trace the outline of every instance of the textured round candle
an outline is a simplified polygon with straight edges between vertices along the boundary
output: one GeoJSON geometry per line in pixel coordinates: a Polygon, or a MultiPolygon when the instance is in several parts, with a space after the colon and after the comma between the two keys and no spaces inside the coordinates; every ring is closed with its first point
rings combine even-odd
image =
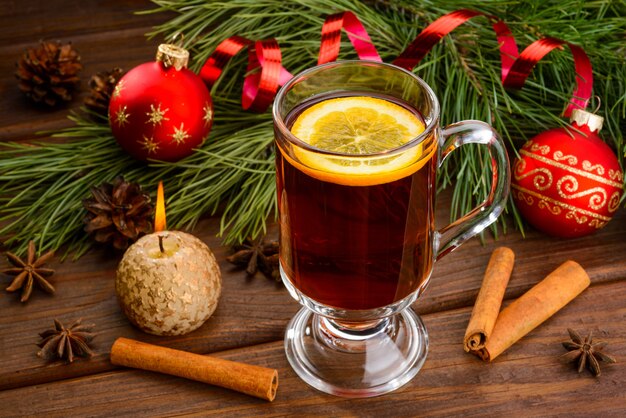
{"type": "Polygon", "coordinates": [[[116,292],[124,312],[132,323],[147,333],[158,335],[182,335],[199,328],[215,311],[221,291],[221,274],[216,259],[208,247],[197,238],[187,233],[176,231],[161,231],[142,237],[126,251],[118,267],[116,281],[116,292]],[[159,245],[159,236],[162,237],[163,252],[159,245]]]}

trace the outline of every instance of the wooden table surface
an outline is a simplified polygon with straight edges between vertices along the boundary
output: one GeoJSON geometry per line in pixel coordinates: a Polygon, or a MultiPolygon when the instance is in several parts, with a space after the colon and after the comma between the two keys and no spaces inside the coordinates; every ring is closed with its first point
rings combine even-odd
{"type": "MultiPolygon", "coordinates": [[[[224,289],[217,311],[201,329],[182,337],[155,337],[131,327],[118,306],[114,290],[114,278],[119,255],[102,250],[93,250],[77,262],[53,263],[56,294],[52,297],[35,290],[29,302],[21,305],[16,295],[0,291],[0,416],[33,415],[51,416],[170,415],[190,414],[228,416],[274,415],[383,416],[529,415],[626,416],[626,211],[622,209],[611,223],[597,234],[579,239],[559,240],[529,230],[525,239],[512,230],[496,243],[490,237],[485,245],[474,239],[437,264],[428,291],[413,307],[423,317],[430,334],[429,355],[421,372],[410,383],[391,394],[371,399],[351,400],[322,394],[303,383],[290,368],[283,350],[283,335],[287,322],[299,308],[282,286],[259,276],[251,280],[224,260],[229,251],[215,236],[219,220],[207,217],[193,232],[213,249],[221,265],[224,289]],[[567,259],[577,260],[588,271],[593,285],[575,300],[488,365],[462,351],[462,338],[491,250],[500,245],[507,245],[516,252],[516,266],[506,293],[507,302],[519,296],[567,259]],[[112,341],[121,336],[161,345],[271,367],[279,370],[280,384],[276,400],[271,403],[219,388],[164,375],[115,367],[108,361],[112,341]],[[46,363],[36,356],[39,332],[51,326],[53,317],[67,322],[79,317],[96,324],[99,334],[94,342],[95,356],[88,360],[80,359],[72,364],[46,363]],[[618,364],[603,367],[602,377],[595,379],[587,372],[578,375],[571,365],[562,365],[556,357],[565,352],[559,342],[567,339],[568,326],[610,342],[607,350],[617,358],[618,364]]],[[[36,131],[67,126],[66,112],[81,105],[90,75],[117,66],[127,69],[153,58],[157,41],[146,41],[143,35],[153,26],[167,20],[165,15],[134,16],[131,12],[151,7],[147,1],[134,0],[86,2],[2,0],[0,18],[0,141],[34,139],[36,131]],[[43,39],[71,40],[84,59],[83,92],[67,109],[44,111],[28,103],[17,89],[13,66],[22,51],[43,39]]],[[[449,200],[444,193],[439,203],[438,225],[445,225],[449,200]]],[[[3,276],[0,280],[4,288],[11,278],[3,276]]]]}

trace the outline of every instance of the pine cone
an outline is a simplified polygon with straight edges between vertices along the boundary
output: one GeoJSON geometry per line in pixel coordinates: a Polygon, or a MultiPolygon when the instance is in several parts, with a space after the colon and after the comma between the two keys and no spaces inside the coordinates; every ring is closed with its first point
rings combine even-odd
{"type": "Polygon", "coordinates": [[[102,115],[107,115],[110,99],[116,85],[124,74],[124,71],[120,68],[115,68],[108,71],[100,72],[91,77],[89,82],[90,94],[85,100],[85,105],[91,110],[102,115]]]}
{"type": "Polygon", "coordinates": [[[69,102],[72,98],[72,94],[80,82],[78,75],[83,67],[80,61],[80,56],[70,43],[63,45],[58,41],[54,42],[41,41],[38,47],[26,50],[16,65],[17,69],[15,74],[19,81],[19,87],[29,98],[38,103],[44,103],[50,106],[54,106],[61,102],[69,102]]]}
{"type": "Polygon", "coordinates": [[[90,234],[94,234],[95,241],[103,243],[111,242],[116,249],[125,249],[142,235],[152,231],[152,224],[151,220],[153,209],[149,195],[143,193],[140,184],[127,182],[119,175],[112,184],[104,182],[101,186],[91,188],[92,198],[83,199],[83,205],[89,213],[85,219],[85,231],[90,234]]]}

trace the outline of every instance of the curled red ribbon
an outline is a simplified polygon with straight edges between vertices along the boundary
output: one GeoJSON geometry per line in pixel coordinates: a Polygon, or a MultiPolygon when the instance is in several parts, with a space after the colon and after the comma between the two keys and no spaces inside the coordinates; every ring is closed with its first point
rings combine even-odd
{"type": "MultiPolygon", "coordinates": [[[[281,54],[278,44],[275,39],[254,42],[248,39],[238,36],[233,36],[221,42],[202,67],[199,75],[210,88],[219,78],[225,65],[243,48],[248,47],[248,64],[242,92],[242,106],[245,110],[249,109],[260,112],[265,111],[272,101],[279,87],[286,83],[292,76],[281,64],[281,54]],[[260,67],[262,72],[254,72],[260,67]]],[[[349,11],[331,15],[327,17],[323,25],[318,64],[324,63],[336,60],[339,54],[341,38],[341,30],[345,29],[350,40],[360,59],[367,60],[382,61],[366,30],[356,15],[349,11]]]]}
{"type": "Polygon", "coordinates": [[[380,57],[365,28],[358,18],[354,13],[348,11],[331,15],[327,17],[322,27],[321,43],[318,61],[318,65],[337,60],[340,49],[341,35],[341,30],[345,29],[348,37],[358,55],[361,60],[370,60],[382,62],[380,57]]]}
{"type": "MultiPolygon", "coordinates": [[[[522,87],[535,66],[543,57],[556,48],[568,45],[574,57],[577,87],[563,115],[569,116],[574,108],[586,108],[592,93],[593,77],[591,62],[582,48],[562,40],[547,37],[534,42],[520,53],[515,40],[508,26],[497,17],[473,10],[461,9],[442,16],[425,28],[403,52],[392,62],[397,66],[411,70],[420,62],[436,43],[463,23],[476,16],[486,16],[491,22],[499,43],[502,82],[505,87],[518,89],[522,87]]],[[[243,37],[233,36],[221,42],[202,67],[200,75],[210,87],[218,80],[226,63],[242,49],[248,47],[248,65],[242,93],[242,108],[261,112],[265,111],[272,101],[279,87],[287,82],[292,76],[281,64],[282,59],[280,49],[275,39],[254,42],[243,37]]],[[[342,28],[346,31],[348,37],[360,59],[365,60],[382,61],[364,26],[355,14],[348,11],[328,16],[323,24],[318,64],[326,63],[337,59],[340,48],[342,28]]]]}
{"type": "Polygon", "coordinates": [[[534,67],[543,57],[556,48],[562,49],[562,45],[568,45],[574,58],[577,86],[563,115],[569,117],[574,109],[579,108],[584,110],[587,106],[591,97],[593,88],[593,74],[592,65],[588,57],[582,48],[578,46],[556,38],[548,37],[535,41],[524,50],[511,67],[507,76],[503,83],[505,87],[521,89],[534,67]]]}
{"type": "Polygon", "coordinates": [[[592,93],[593,79],[592,65],[588,57],[582,48],[562,40],[548,37],[535,41],[519,54],[518,47],[512,34],[507,25],[496,17],[472,10],[462,9],[447,14],[439,18],[424,29],[393,63],[403,68],[412,70],[439,40],[470,19],[477,16],[485,16],[494,22],[492,25],[497,36],[500,51],[502,71],[502,82],[505,88],[521,89],[534,67],[543,57],[556,48],[561,48],[565,44],[569,46],[574,58],[577,77],[577,87],[569,104],[564,113],[568,117],[575,108],[586,108],[592,93]]]}
{"type": "Polygon", "coordinates": [[[281,64],[281,51],[275,39],[254,42],[243,37],[233,36],[221,42],[202,67],[200,71],[200,77],[211,87],[220,77],[223,69],[230,59],[244,48],[248,47],[248,58],[247,75],[244,80],[242,95],[242,106],[245,110],[249,109],[259,112],[265,111],[277,93],[278,86],[283,84],[293,77],[281,64]],[[260,68],[260,72],[253,71],[260,68]]]}
{"type": "Polygon", "coordinates": [[[502,78],[503,82],[511,66],[518,56],[518,49],[514,38],[508,26],[494,16],[487,15],[477,11],[462,9],[450,13],[439,18],[424,29],[393,63],[393,64],[411,71],[424,57],[432,48],[436,44],[445,36],[462,24],[474,17],[479,16],[485,16],[494,22],[492,25],[497,36],[498,41],[500,44],[500,54],[502,66],[502,78]]]}

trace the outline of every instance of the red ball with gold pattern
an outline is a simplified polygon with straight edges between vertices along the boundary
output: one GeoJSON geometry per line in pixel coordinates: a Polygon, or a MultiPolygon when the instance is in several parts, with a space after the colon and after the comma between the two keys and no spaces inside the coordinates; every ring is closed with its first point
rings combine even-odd
{"type": "Polygon", "coordinates": [[[132,156],[141,160],[153,159],[167,161],[176,161],[193,153],[193,150],[202,144],[209,134],[213,119],[213,106],[210,94],[202,79],[187,68],[189,54],[187,50],[170,44],[161,44],[159,48],[156,61],[139,65],[127,73],[117,84],[109,104],[109,121],[113,134],[120,146],[132,156]]]}
{"type": "Polygon", "coordinates": [[[551,129],[536,136],[524,144],[520,151],[520,158],[514,162],[512,185],[512,195],[517,207],[526,221],[538,229],[553,236],[569,238],[587,235],[605,226],[611,219],[618,209],[623,190],[624,177],[617,158],[611,148],[596,135],[602,127],[603,118],[582,110],[574,110],[572,114],[572,128],[551,129]]]}

